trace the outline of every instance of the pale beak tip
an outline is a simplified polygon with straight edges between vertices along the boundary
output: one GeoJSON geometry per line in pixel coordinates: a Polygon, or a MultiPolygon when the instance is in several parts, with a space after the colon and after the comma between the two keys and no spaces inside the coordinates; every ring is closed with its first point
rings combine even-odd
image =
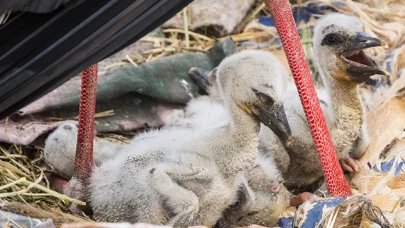
{"type": "Polygon", "coordinates": [[[381,40],[381,45],[382,47],[387,49],[389,47],[387,43],[385,41],[381,40]]]}

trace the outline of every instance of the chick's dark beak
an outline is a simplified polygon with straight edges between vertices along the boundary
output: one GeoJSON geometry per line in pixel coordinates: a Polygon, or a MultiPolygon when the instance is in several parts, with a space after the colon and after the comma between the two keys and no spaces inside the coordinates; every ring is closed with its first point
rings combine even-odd
{"type": "Polygon", "coordinates": [[[256,111],[255,114],[258,119],[265,125],[271,129],[278,137],[281,142],[287,147],[292,143],[292,135],[289,123],[288,122],[284,108],[282,103],[275,103],[264,110],[264,109],[256,107],[256,111]]]}
{"type": "Polygon", "coordinates": [[[387,44],[383,41],[375,37],[368,36],[368,35],[362,32],[361,32],[357,34],[348,49],[351,50],[359,50],[368,48],[372,47],[381,46],[383,46],[387,44]]]}
{"type": "Polygon", "coordinates": [[[387,71],[376,63],[370,56],[363,51],[365,49],[378,46],[386,46],[387,44],[383,41],[377,38],[369,36],[361,31],[349,42],[347,50],[342,53],[341,57],[348,65],[347,70],[352,80],[358,82],[364,82],[368,79],[373,75],[377,74],[384,75],[388,75],[387,71]]]}
{"type": "Polygon", "coordinates": [[[194,67],[192,67],[189,71],[188,73],[189,77],[190,77],[195,80],[199,87],[203,89],[208,95],[209,93],[209,89],[211,85],[209,79],[212,73],[217,71],[216,70],[215,68],[213,71],[208,71],[200,68],[194,67]]]}

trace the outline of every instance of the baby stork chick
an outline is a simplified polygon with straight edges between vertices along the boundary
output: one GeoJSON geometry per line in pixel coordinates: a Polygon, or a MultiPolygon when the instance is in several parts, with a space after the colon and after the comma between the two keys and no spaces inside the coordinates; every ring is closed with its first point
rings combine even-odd
{"type": "Polygon", "coordinates": [[[107,221],[145,222],[157,224],[169,224],[178,227],[203,224],[209,226],[214,225],[230,202],[236,182],[236,178],[239,174],[252,169],[255,161],[258,144],[260,121],[287,140],[291,134],[285,115],[282,103],[278,102],[282,93],[280,84],[286,83],[286,73],[280,66],[280,62],[270,53],[259,51],[243,51],[227,58],[218,67],[217,78],[224,104],[231,118],[230,124],[216,128],[165,128],[147,133],[136,139],[122,150],[116,157],[103,163],[95,169],[90,181],[91,203],[96,219],[107,221]]]}
{"type": "MultiPolygon", "coordinates": [[[[371,76],[375,74],[386,74],[385,70],[379,66],[374,60],[362,50],[367,48],[384,45],[383,41],[366,35],[359,20],[353,17],[341,14],[330,14],[319,20],[315,28],[313,43],[316,63],[326,88],[317,91],[332,139],[343,169],[347,171],[359,171],[359,162],[353,159],[361,156],[352,150],[360,140],[360,136],[367,137],[366,131],[362,121],[363,116],[361,103],[357,91],[358,85],[364,82],[371,76]]],[[[281,89],[287,90],[284,104],[288,121],[292,129],[294,141],[289,145],[275,137],[278,132],[272,132],[266,128],[261,128],[260,137],[260,151],[274,158],[283,174],[286,186],[299,192],[306,191],[313,191],[320,185],[323,175],[320,163],[295,85],[292,84],[281,89]],[[318,182],[318,186],[310,186],[318,182]]],[[[208,92],[216,90],[211,88],[208,92]]]]}
{"type": "Polygon", "coordinates": [[[215,228],[247,227],[253,224],[268,227],[273,227],[277,224],[279,216],[286,210],[289,204],[291,195],[285,187],[279,182],[282,181],[281,174],[271,158],[265,158],[258,154],[254,168],[243,175],[242,183],[237,188],[235,197],[230,206],[222,213],[222,217],[218,220],[214,227],[215,228]]]}
{"type": "MultiPolygon", "coordinates": [[[[60,175],[69,180],[72,176],[74,171],[74,164],[76,152],[78,130],[77,126],[71,123],[67,123],[60,126],[49,135],[45,141],[44,158],[48,164],[52,166],[55,171],[60,175]]],[[[116,152],[120,150],[123,144],[119,143],[114,143],[103,138],[95,137],[94,142],[94,161],[96,165],[100,165],[104,160],[114,157],[116,152]]]]}
{"type": "MultiPolygon", "coordinates": [[[[271,227],[276,224],[281,213],[286,210],[291,195],[281,183],[282,179],[280,173],[271,157],[263,157],[262,154],[258,154],[254,168],[241,175],[241,184],[236,187],[236,194],[233,199],[231,205],[222,213],[222,217],[217,222],[214,227],[235,227],[248,226],[253,224],[271,227]]],[[[194,127],[199,125],[204,126],[215,126],[229,124],[231,120],[224,106],[216,80],[216,69],[208,71],[198,68],[192,68],[189,72],[190,77],[197,81],[200,87],[206,90],[209,96],[202,96],[192,100],[188,104],[186,108],[186,118],[179,120],[175,125],[179,127],[183,126],[194,127]]],[[[263,125],[264,129],[268,127],[263,125]]]]}
{"type": "MultiPolygon", "coordinates": [[[[360,20],[352,16],[333,13],[319,20],[314,30],[313,47],[314,45],[314,57],[324,82],[329,89],[331,97],[334,116],[334,122],[330,130],[335,149],[341,161],[343,169],[350,171],[359,170],[359,164],[352,159],[349,155],[354,145],[359,142],[363,131],[362,127],[363,115],[361,102],[357,91],[358,85],[365,82],[373,75],[378,74],[387,75],[387,72],[372,59],[363,49],[378,46],[384,46],[387,44],[379,39],[365,34],[360,20]]],[[[361,155],[354,153],[353,156],[358,158],[361,155]]]]}
{"type": "MultiPolygon", "coordinates": [[[[361,22],[356,17],[333,13],[325,16],[318,21],[314,29],[313,47],[314,51],[314,59],[330,97],[330,104],[331,111],[329,115],[324,112],[335,149],[340,160],[343,169],[347,171],[359,171],[359,162],[353,159],[361,156],[352,150],[356,146],[364,132],[362,107],[357,90],[358,85],[364,82],[371,76],[375,74],[386,74],[385,70],[376,63],[363,49],[386,44],[379,39],[366,35],[363,30],[361,22]]],[[[318,186],[310,186],[309,190],[306,185],[321,183],[323,175],[317,152],[308,134],[309,130],[308,125],[301,123],[289,118],[286,104],[285,103],[287,115],[292,129],[294,139],[293,144],[287,149],[290,159],[290,164],[284,176],[287,187],[301,191],[308,191],[315,190],[318,186]],[[297,148],[301,145],[302,149],[297,148]]],[[[296,113],[303,113],[301,107],[296,113]]],[[[293,102],[294,98],[285,102],[293,102]]]]}
{"type": "MultiPolygon", "coordinates": [[[[284,183],[289,189],[293,189],[297,193],[308,191],[312,192],[318,186],[312,186],[322,175],[322,171],[315,146],[313,142],[310,130],[295,84],[290,83],[285,90],[285,94],[284,105],[288,121],[290,125],[293,137],[292,143],[286,147],[278,138],[276,134],[267,128],[261,128],[259,143],[259,152],[265,156],[269,156],[273,157],[279,168],[283,173],[284,183]]],[[[317,93],[321,108],[326,119],[327,126],[330,127],[333,123],[333,112],[329,95],[326,89],[317,89],[317,93]]]]}
{"type": "MultiPolygon", "coordinates": [[[[233,204],[225,210],[215,227],[247,226],[253,224],[258,224],[267,226],[271,226],[275,225],[281,212],[285,211],[288,204],[290,194],[281,183],[281,175],[273,161],[270,157],[264,158],[259,154],[256,159],[256,163],[253,169],[241,176],[243,179],[237,187],[237,194],[233,204]]],[[[179,128],[199,128],[206,127],[213,128],[228,125],[231,120],[222,102],[220,103],[211,100],[211,96],[201,96],[190,101],[187,105],[184,119],[179,119],[170,125],[179,128]]],[[[77,127],[73,124],[64,124],[55,130],[46,141],[45,152],[45,156],[48,162],[54,166],[57,170],[63,170],[69,180],[73,171],[72,162],[74,158],[77,139],[77,127]]],[[[94,142],[96,166],[100,166],[102,162],[113,157],[123,145],[119,143],[113,149],[114,143],[96,137],[94,142]]],[[[198,69],[192,69],[201,73],[211,73],[198,69]]]]}
{"type": "MultiPolygon", "coordinates": [[[[385,70],[376,63],[363,49],[386,44],[379,39],[371,37],[364,33],[361,22],[357,18],[347,15],[334,13],[325,16],[318,21],[314,29],[313,45],[315,62],[330,97],[330,103],[325,105],[332,109],[327,113],[327,109],[323,109],[335,149],[340,160],[343,169],[351,172],[359,170],[359,162],[353,159],[361,156],[354,149],[362,136],[367,136],[363,121],[362,107],[357,89],[360,84],[365,82],[369,77],[375,74],[386,74],[385,70]]],[[[288,99],[285,104],[288,120],[292,129],[294,139],[293,144],[286,148],[290,158],[290,164],[284,176],[286,187],[300,191],[313,191],[320,185],[323,175],[317,152],[308,134],[309,130],[308,125],[298,119],[290,119],[287,102],[293,102],[298,99],[288,99]],[[309,186],[318,183],[318,186],[309,186]]],[[[303,114],[302,107],[290,111],[303,114]]],[[[305,116],[299,114],[295,116],[305,116]]]]}
{"type": "MultiPolygon", "coordinates": [[[[294,188],[297,186],[305,186],[311,184],[322,176],[322,170],[320,166],[308,166],[303,168],[305,173],[296,178],[288,173],[290,164],[290,156],[277,136],[272,130],[261,124],[259,136],[259,152],[258,159],[269,159],[276,162],[278,168],[286,178],[284,183],[289,187],[294,188]]],[[[301,152],[305,154],[307,151],[312,150],[314,155],[311,159],[317,159],[316,155],[316,151],[303,109],[301,103],[296,86],[292,83],[281,85],[285,87],[279,88],[283,91],[283,101],[286,114],[292,133],[294,140],[289,146],[290,150],[301,152]]],[[[210,72],[197,68],[192,68],[189,73],[197,82],[209,95],[214,101],[221,102],[216,96],[218,90],[218,86],[213,78],[215,78],[215,70],[210,72]]],[[[333,111],[331,107],[331,103],[329,94],[326,89],[318,89],[317,91],[321,107],[326,117],[328,126],[332,126],[333,120],[333,111]]],[[[298,161],[294,158],[291,158],[294,165],[300,162],[304,164],[312,163],[312,161],[302,160],[298,161]]]]}
{"type": "MultiPolygon", "coordinates": [[[[295,84],[290,83],[281,85],[288,88],[282,87],[284,106],[288,121],[291,128],[294,141],[290,144],[290,148],[294,150],[299,150],[304,153],[308,150],[313,150],[316,154],[316,150],[312,141],[310,130],[301,104],[295,84]]],[[[262,163],[250,172],[255,173],[261,167],[273,167],[273,161],[276,161],[277,167],[283,174],[283,176],[290,177],[287,173],[288,168],[290,164],[290,157],[285,148],[277,136],[272,130],[261,124],[259,136],[259,152],[256,161],[262,163]],[[270,164],[264,165],[262,161],[268,161],[270,164]]],[[[224,103],[217,97],[218,91],[218,86],[214,79],[216,78],[215,69],[211,72],[198,68],[191,68],[188,74],[209,94],[209,98],[217,102],[224,103]]],[[[249,195],[247,190],[241,192],[245,196],[239,196],[240,199],[225,212],[224,217],[232,218],[226,224],[224,219],[220,222],[226,225],[220,225],[224,227],[230,224],[238,218],[246,213],[242,206],[247,204],[240,201],[247,201],[249,195]]],[[[328,126],[332,126],[333,115],[330,103],[330,99],[329,95],[325,89],[318,89],[317,91],[320,101],[321,107],[326,117],[328,126]]],[[[289,181],[283,182],[289,186],[295,184],[304,185],[311,182],[310,178],[314,176],[308,172],[299,179],[293,178],[289,181]]],[[[304,194],[291,199],[291,203],[300,204],[308,198],[308,194],[304,194]]],[[[321,167],[314,167],[316,179],[322,174],[321,167]]],[[[258,176],[258,180],[262,177],[266,176],[268,178],[280,171],[275,172],[267,172],[267,175],[262,175],[258,176]]],[[[260,182],[263,184],[274,178],[267,179],[263,178],[260,182]]],[[[268,203],[268,209],[275,205],[268,203]]],[[[270,220],[271,216],[267,214],[267,219],[270,220]]],[[[266,221],[262,215],[262,222],[266,221]]],[[[275,193],[268,192],[269,196],[275,193]]],[[[206,111],[200,110],[200,114],[206,111]]],[[[208,101],[209,104],[216,102],[208,101]]],[[[260,183],[257,181],[250,184],[260,183]]],[[[250,187],[254,189],[255,185],[250,187]]]]}

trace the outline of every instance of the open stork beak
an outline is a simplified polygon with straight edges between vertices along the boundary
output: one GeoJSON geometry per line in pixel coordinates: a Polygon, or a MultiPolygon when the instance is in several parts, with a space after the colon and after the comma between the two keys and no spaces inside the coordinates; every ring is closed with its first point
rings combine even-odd
{"type": "Polygon", "coordinates": [[[365,53],[364,50],[371,47],[382,46],[388,45],[383,41],[377,38],[368,36],[368,35],[360,31],[350,42],[347,49],[340,56],[343,61],[348,64],[347,71],[349,73],[351,80],[358,82],[364,82],[372,76],[377,74],[384,75],[389,75],[389,73],[382,67],[377,64],[372,57],[365,53]]]}

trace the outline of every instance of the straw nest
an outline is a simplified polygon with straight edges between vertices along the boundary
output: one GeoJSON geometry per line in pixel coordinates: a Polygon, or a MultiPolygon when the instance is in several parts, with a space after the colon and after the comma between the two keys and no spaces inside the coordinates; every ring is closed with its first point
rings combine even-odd
{"type": "MultiPolygon", "coordinates": [[[[68,213],[68,204],[72,202],[83,203],[54,191],[50,187],[48,177],[52,170],[42,159],[42,150],[40,141],[39,146],[25,147],[4,144],[0,145],[0,207],[5,210],[38,218],[52,218],[57,226],[64,223],[91,221],[86,215],[73,216],[68,213]]],[[[388,48],[372,48],[371,53],[381,62],[396,48],[405,42],[405,0],[382,1],[374,0],[354,1],[350,0],[339,0],[349,7],[343,9],[342,12],[358,16],[364,23],[366,32],[384,39],[388,43],[388,48]]],[[[180,12],[178,16],[184,18],[184,29],[176,29],[170,28],[162,30],[165,38],[145,37],[140,40],[153,43],[153,48],[140,53],[130,53],[120,57],[104,68],[109,69],[128,64],[136,66],[163,57],[184,52],[190,52],[203,53],[210,49],[215,43],[226,37],[217,37],[210,35],[210,28],[199,29],[199,33],[188,30],[187,10],[180,12]]],[[[230,35],[237,46],[244,41],[260,43],[270,43],[270,46],[246,46],[242,49],[252,48],[272,51],[283,63],[288,68],[288,64],[281,46],[273,42],[278,38],[277,31],[259,24],[257,18],[261,15],[269,15],[263,4],[259,0],[240,24],[237,32],[230,35]]],[[[302,41],[307,58],[311,59],[312,48],[311,43],[312,29],[316,20],[312,20],[308,23],[299,25],[302,37],[302,41]]],[[[106,135],[105,137],[115,140],[126,141],[128,140],[118,135],[106,135]]],[[[7,19],[8,14],[2,14],[0,18],[0,23],[7,19]]],[[[297,1],[296,6],[314,1],[297,1]]],[[[315,1],[321,3],[330,4],[328,0],[315,1]]]]}
{"type": "Polygon", "coordinates": [[[75,199],[70,198],[51,189],[48,177],[51,170],[48,169],[42,159],[42,149],[38,147],[24,147],[13,145],[0,145],[0,208],[4,210],[24,215],[31,216],[35,218],[52,218],[56,224],[61,224],[65,222],[81,222],[90,220],[85,215],[81,216],[73,216],[68,213],[67,207],[70,202],[83,203],[75,199]]]}

